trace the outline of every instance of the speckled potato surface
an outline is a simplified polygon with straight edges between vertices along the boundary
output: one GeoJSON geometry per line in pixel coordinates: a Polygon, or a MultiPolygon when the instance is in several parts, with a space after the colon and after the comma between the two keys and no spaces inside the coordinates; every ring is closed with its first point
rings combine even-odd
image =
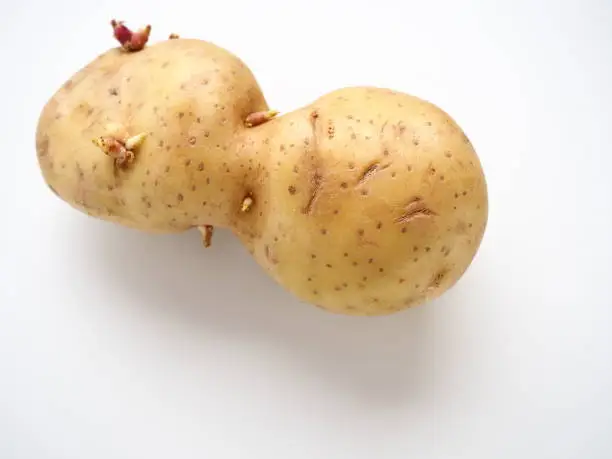
{"type": "Polygon", "coordinates": [[[226,50],[201,40],[174,39],[157,43],[132,54],[111,48],[78,72],[52,97],[42,112],[37,131],[37,151],[44,179],[60,198],[87,214],[145,231],[172,232],[212,226],[230,228],[271,276],[296,297],[330,311],[356,315],[382,315],[420,304],[441,295],[459,280],[473,260],[483,238],[488,216],[487,188],[481,164],[467,136],[449,115],[433,104],[408,94],[375,87],[348,87],[324,95],[311,104],[253,127],[244,124],[249,114],[270,110],[257,81],[243,62],[226,50]],[[97,137],[121,131],[125,136],[147,133],[143,143],[135,150],[133,162],[121,169],[91,141],[97,137]]]}
{"type": "Polygon", "coordinates": [[[255,180],[257,167],[228,170],[235,157],[236,138],[244,129],[244,118],[251,112],[268,109],[263,95],[250,70],[236,56],[208,42],[183,39],[164,41],[134,53],[127,53],[118,48],[113,48],[99,56],[68,80],[43,109],[37,131],[37,150],[44,178],[55,192],[75,207],[90,214],[143,230],[157,232],[181,231],[205,223],[213,210],[229,209],[227,199],[242,200],[243,181],[255,180]],[[147,136],[132,167],[120,169],[92,143],[92,139],[108,133],[110,125],[120,124],[131,136],[145,131],[147,136]]]}

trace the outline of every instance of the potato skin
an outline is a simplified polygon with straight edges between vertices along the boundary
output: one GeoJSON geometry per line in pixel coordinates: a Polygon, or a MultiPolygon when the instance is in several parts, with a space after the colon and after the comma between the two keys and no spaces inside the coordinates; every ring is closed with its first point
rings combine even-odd
{"type": "Polygon", "coordinates": [[[79,71],[63,85],[44,107],[39,120],[36,137],[38,159],[45,180],[54,192],[76,208],[91,215],[145,231],[158,232],[182,231],[202,224],[234,194],[242,195],[244,172],[236,168],[235,177],[229,169],[236,133],[244,129],[244,118],[250,113],[269,108],[257,82],[248,67],[234,55],[212,43],[191,39],[176,39],[157,43],[137,53],[126,53],[118,48],[109,49],[79,71]],[[92,144],[93,139],[106,133],[108,124],[121,124],[131,135],[146,132],[147,136],[130,168],[117,170],[111,160],[92,144]]]}
{"type": "Polygon", "coordinates": [[[207,225],[231,228],[270,276],[298,298],[332,312],[355,315],[386,315],[436,298],[455,284],[470,265],[483,238],[488,216],[487,186],[481,164],[467,136],[450,116],[433,104],[407,94],[376,87],[353,87],[332,91],[310,104],[255,127],[245,127],[245,119],[253,112],[268,110],[268,105],[251,71],[234,54],[202,40],[175,39],[155,44],[133,54],[111,48],[78,72],[52,97],[41,113],[36,135],[36,148],[43,178],[62,200],[90,215],[144,231],[174,232],[207,225]],[[91,141],[109,130],[109,124],[121,124],[131,135],[148,133],[131,166],[120,170],[91,141]],[[247,211],[240,210],[246,196],[253,202],[247,211]]]}
{"type": "Polygon", "coordinates": [[[469,266],[480,244],[487,222],[488,207],[486,183],[478,157],[466,135],[446,113],[430,103],[408,95],[380,88],[345,88],[326,95],[310,105],[261,127],[271,144],[267,218],[260,237],[251,242],[248,237],[242,239],[252,246],[256,257],[275,279],[305,301],[335,312],[364,315],[388,314],[437,297],[453,285],[469,266]]]}

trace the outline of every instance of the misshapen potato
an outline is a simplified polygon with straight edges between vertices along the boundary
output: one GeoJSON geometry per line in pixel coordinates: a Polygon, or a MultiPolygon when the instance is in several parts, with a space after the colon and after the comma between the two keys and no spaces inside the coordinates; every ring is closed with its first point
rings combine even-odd
{"type": "Polygon", "coordinates": [[[208,244],[214,226],[232,229],[270,276],[300,299],[334,312],[358,315],[385,315],[436,298],[457,282],[474,259],[486,228],[488,209],[486,182],[478,157],[466,135],[450,116],[433,104],[407,94],[375,87],[344,88],[325,95],[311,104],[281,116],[270,110],[252,73],[236,56],[210,43],[191,39],[173,39],[135,49],[111,48],[73,76],[51,99],[42,112],[37,131],[37,151],[44,179],[60,198],[90,215],[145,231],[172,232],[200,228],[208,244]]]}

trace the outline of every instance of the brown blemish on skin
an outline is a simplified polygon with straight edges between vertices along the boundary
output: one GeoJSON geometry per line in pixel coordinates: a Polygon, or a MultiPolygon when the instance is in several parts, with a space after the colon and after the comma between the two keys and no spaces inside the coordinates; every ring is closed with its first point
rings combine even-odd
{"type": "MultiPolygon", "coordinates": [[[[322,186],[323,178],[317,163],[318,156],[312,155],[310,156],[312,163],[311,168],[310,187],[308,195],[308,199],[302,211],[305,215],[311,215],[318,198],[319,198],[322,186]]],[[[318,112],[315,110],[310,115],[310,119],[312,135],[311,150],[313,152],[317,152],[318,142],[316,133],[317,129],[318,112]]]]}
{"type": "Polygon", "coordinates": [[[406,130],[406,126],[400,121],[398,124],[393,126],[395,132],[395,136],[398,137],[402,137],[406,130]]]}
{"type": "Polygon", "coordinates": [[[109,95],[113,96],[117,96],[119,95],[119,91],[118,88],[114,87],[110,87],[108,91],[109,95]]]}
{"type": "Polygon", "coordinates": [[[437,272],[433,277],[428,285],[427,289],[430,290],[439,288],[441,284],[446,277],[450,271],[448,268],[443,268],[437,272]]]}
{"type": "MultiPolygon", "coordinates": [[[[381,127],[380,131],[379,132],[379,137],[381,141],[381,143],[383,142],[383,138],[385,129],[388,123],[388,119],[387,121],[385,121],[381,127]]],[[[371,119],[370,121],[372,121],[371,119]]]]}
{"type": "Polygon", "coordinates": [[[467,226],[466,224],[463,220],[459,220],[456,225],[455,230],[456,233],[462,235],[466,234],[467,232],[467,226]]]}
{"type": "Polygon", "coordinates": [[[412,197],[408,202],[405,207],[405,209],[401,216],[398,217],[395,221],[398,223],[409,223],[417,219],[428,218],[436,216],[438,214],[428,207],[421,197],[412,197]]]}
{"type": "Polygon", "coordinates": [[[272,253],[270,248],[268,244],[267,243],[264,247],[264,254],[267,260],[271,263],[275,265],[278,264],[278,260],[272,253]]]}
{"type": "Polygon", "coordinates": [[[48,135],[43,135],[43,136],[39,138],[36,144],[37,151],[39,159],[40,158],[42,158],[48,155],[49,143],[49,139],[48,135]]]}
{"type": "Polygon", "coordinates": [[[75,169],[76,169],[79,181],[82,181],[84,178],[84,172],[82,168],[78,162],[76,162],[75,165],[75,169]]]}
{"type": "Polygon", "coordinates": [[[404,300],[403,305],[406,307],[411,307],[418,303],[419,302],[419,298],[417,297],[409,297],[404,300]]]}
{"type": "Polygon", "coordinates": [[[189,141],[188,139],[190,145],[195,145],[196,143],[196,137],[194,136],[189,137],[189,141]]]}
{"type": "Polygon", "coordinates": [[[378,161],[374,161],[365,168],[362,172],[357,181],[357,185],[361,185],[363,184],[373,176],[378,170],[380,166],[380,162],[378,161]]]}
{"type": "Polygon", "coordinates": [[[334,138],[335,134],[335,127],[332,121],[330,120],[328,125],[327,130],[328,137],[330,140],[334,138]]]}

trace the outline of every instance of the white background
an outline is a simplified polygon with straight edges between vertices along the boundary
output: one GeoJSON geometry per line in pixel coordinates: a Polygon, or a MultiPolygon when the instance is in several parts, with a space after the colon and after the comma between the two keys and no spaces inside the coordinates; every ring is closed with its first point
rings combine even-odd
{"type": "Polygon", "coordinates": [[[612,457],[612,184],[608,182],[612,168],[612,4],[608,1],[349,1],[139,1],[40,1],[3,2],[0,32],[1,57],[0,190],[0,457],[8,459],[210,458],[381,459],[602,459],[612,457]],[[108,22],[114,16],[133,25],[152,23],[154,42],[172,32],[213,41],[239,55],[253,69],[272,107],[288,112],[334,88],[358,84],[385,86],[427,98],[446,109],[465,129],[480,154],[490,188],[490,222],[481,250],[465,278],[437,302],[388,317],[369,319],[336,316],[299,303],[268,279],[233,236],[219,231],[210,250],[201,249],[199,235],[149,236],[81,216],[50,194],[39,173],[33,145],[38,113],[49,96],[77,69],[114,44],[108,22]]]}

